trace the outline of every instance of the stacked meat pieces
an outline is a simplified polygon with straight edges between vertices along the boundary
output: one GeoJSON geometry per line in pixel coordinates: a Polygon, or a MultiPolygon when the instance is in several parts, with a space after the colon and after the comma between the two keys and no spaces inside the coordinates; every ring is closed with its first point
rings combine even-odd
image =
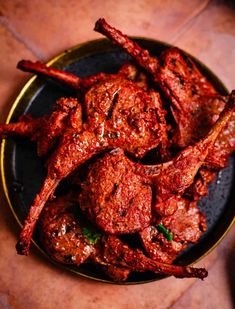
{"type": "Polygon", "coordinates": [[[37,221],[40,217],[38,226],[41,240],[48,254],[59,263],[77,265],[84,263],[96,263],[115,281],[125,281],[131,272],[151,271],[155,273],[170,274],[179,277],[197,277],[202,279],[207,276],[206,269],[178,266],[172,264],[176,257],[191,243],[196,243],[206,229],[206,219],[197,207],[197,201],[207,193],[207,184],[212,181],[219,170],[226,166],[229,157],[235,149],[235,130],[234,126],[235,92],[228,96],[221,96],[197,68],[192,59],[177,48],[167,48],[158,59],[150,56],[148,52],[110,25],[102,18],[96,22],[95,30],[105,35],[131,55],[135,64],[127,63],[115,74],[101,73],[82,79],[69,73],[48,67],[41,63],[22,60],[18,65],[20,69],[50,77],[69,86],[77,91],[79,100],[75,98],[62,98],[55,103],[52,114],[35,119],[30,116],[22,116],[17,123],[1,125],[0,130],[2,137],[17,136],[29,138],[37,143],[38,156],[47,157],[47,176],[41,190],[37,195],[26,219],[16,248],[19,254],[28,254],[30,243],[37,221]],[[51,201],[57,187],[64,177],[77,184],[78,190],[56,198],[51,201]],[[153,151],[156,162],[152,165],[143,164],[148,156],[149,151],[153,151]],[[79,173],[84,164],[89,166],[81,179],[79,173]],[[132,246],[137,239],[138,246],[132,246]],[[92,157],[94,162],[87,164],[92,157]]]}

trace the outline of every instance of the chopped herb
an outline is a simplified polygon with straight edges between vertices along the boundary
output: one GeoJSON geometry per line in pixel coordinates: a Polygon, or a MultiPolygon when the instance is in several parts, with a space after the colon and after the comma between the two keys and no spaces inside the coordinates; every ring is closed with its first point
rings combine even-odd
{"type": "Polygon", "coordinates": [[[96,244],[99,239],[100,239],[101,235],[101,233],[99,233],[92,228],[84,227],[82,230],[83,235],[86,237],[90,244],[96,244]]]}
{"type": "Polygon", "coordinates": [[[159,224],[157,227],[157,230],[161,233],[162,233],[165,238],[169,241],[172,241],[173,239],[173,233],[170,232],[163,224],[159,224]]]}

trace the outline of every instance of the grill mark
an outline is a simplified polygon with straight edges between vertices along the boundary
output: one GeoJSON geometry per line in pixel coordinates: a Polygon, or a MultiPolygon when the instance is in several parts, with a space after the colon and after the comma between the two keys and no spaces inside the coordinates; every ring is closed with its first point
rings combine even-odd
{"type": "Polygon", "coordinates": [[[111,119],[115,105],[116,105],[119,95],[119,94],[118,90],[114,93],[113,98],[111,102],[110,106],[107,112],[106,120],[107,120],[111,119]]]}

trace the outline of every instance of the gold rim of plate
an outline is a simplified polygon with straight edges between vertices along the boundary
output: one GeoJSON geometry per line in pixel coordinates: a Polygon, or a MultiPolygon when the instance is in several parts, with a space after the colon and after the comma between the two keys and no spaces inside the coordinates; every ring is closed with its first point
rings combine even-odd
{"type": "MultiPolygon", "coordinates": [[[[46,63],[49,66],[54,65],[54,67],[61,69],[66,65],[90,56],[100,54],[98,53],[114,51],[114,48],[108,39],[98,39],[79,44],[63,52],[56,56],[46,63]]],[[[97,281],[106,283],[115,284],[127,285],[142,284],[155,281],[169,276],[163,276],[147,280],[139,281],[113,282],[115,281],[95,277],[83,273],[75,269],[56,262],[48,256],[48,255],[37,243],[33,238],[32,243],[38,249],[40,253],[58,267],[77,274],[83,277],[97,281]]],[[[3,189],[10,209],[21,229],[23,225],[16,212],[10,198],[10,197],[6,179],[5,160],[6,140],[2,140],[1,147],[1,174],[3,189]]],[[[28,81],[23,87],[13,103],[6,120],[6,124],[10,122],[13,115],[16,109],[27,92],[30,92],[30,88],[34,83],[39,78],[35,75],[28,80],[28,81]]],[[[226,94],[228,94],[228,90],[213,72],[202,63],[198,59],[187,53],[201,68],[206,71],[213,81],[212,83],[218,87],[226,94]]],[[[206,252],[189,264],[192,265],[200,260],[210,253],[223,239],[231,228],[235,221],[235,212],[233,217],[219,238],[206,252]]],[[[164,48],[173,46],[169,44],[161,41],[142,37],[135,36],[131,38],[140,42],[142,41],[149,44],[164,48]]]]}

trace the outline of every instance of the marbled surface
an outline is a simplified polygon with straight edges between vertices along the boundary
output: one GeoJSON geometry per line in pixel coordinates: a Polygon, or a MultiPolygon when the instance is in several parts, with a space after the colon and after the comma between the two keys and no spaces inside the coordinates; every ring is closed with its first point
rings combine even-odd
{"type": "MultiPolygon", "coordinates": [[[[65,49],[74,45],[101,36],[92,30],[95,21],[100,17],[105,17],[109,22],[130,35],[145,36],[170,42],[179,46],[205,62],[221,79],[229,89],[235,88],[235,6],[234,1],[184,0],[139,0],[125,1],[79,0],[61,0],[35,1],[0,0],[0,120],[4,121],[14,99],[29,76],[15,69],[16,63],[22,58],[48,60],[65,49]]],[[[52,265],[34,249],[29,257],[16,256],[15,245],[19,229],[9,209],[1,188],[0,224],[0,308],[17,309],[77,308],[82,309],[123,308],[127,309],[142,308],[178,309],[183,308],[216,308],[231,309],[235,307],[235,228],[234,226],[221,244],[209,255],[197,264],[209,268],[209,277],[203,282],[194,279],[180,280],[171,278],[143,285],[131,286],[120,286],[103,284],[84,279],[59,269],[52,265]]]]}

